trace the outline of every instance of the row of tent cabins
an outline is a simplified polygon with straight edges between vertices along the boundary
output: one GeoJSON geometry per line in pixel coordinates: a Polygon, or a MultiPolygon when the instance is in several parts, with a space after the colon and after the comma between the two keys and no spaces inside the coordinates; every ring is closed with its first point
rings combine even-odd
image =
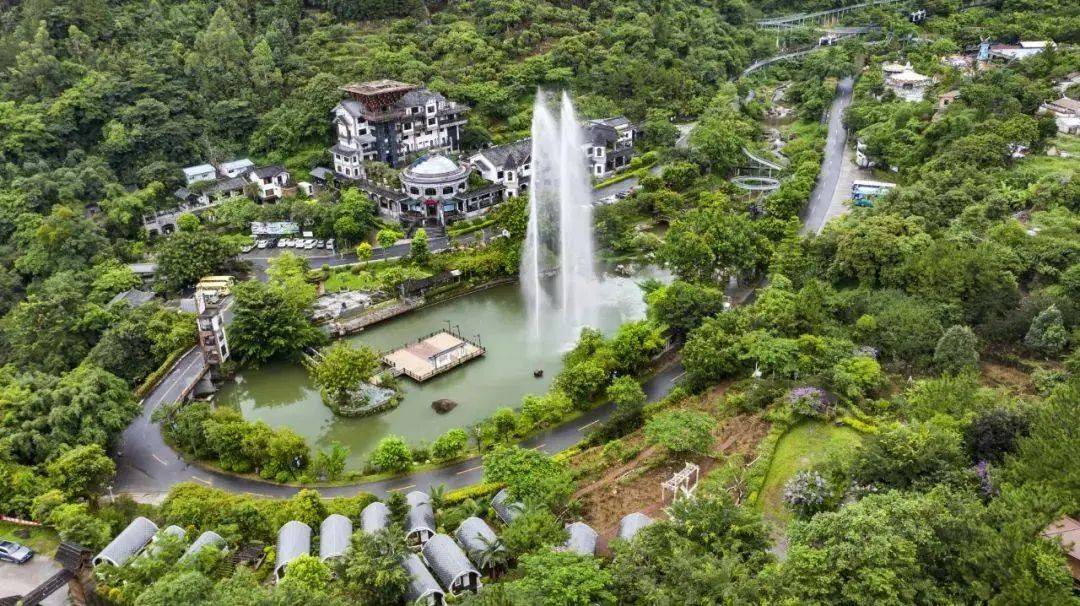
{"type": "MultiPolygon", "coordinates": [[[[153,554],[154,544],[159,536],[168,535],[174,536],[181,540],[185,540],[186,534],[184,529],[174,525],[169,526],[159,532],[159,527],[149,519],[140,516],[136,518],[93,558],[94,567],[109,565],[120,567],[141,553],[153,554]]],[[[193,557],[205,548],[221,549],[225,548],[225,540],[215,532],[207,531],[199,535],[187,548],[178,561],[182,563],[193,557]]]]}
{"type": "MultiPolygon", "coordinates": [[[[409,603],[442,606],[445,598],[444,586],[452,595],[479,591],[481,574],[473,562],[483,560],[484,555],[498,540],[494,530],[479,517],[470,517],[462,521],[452,537],[437,533],[430,495],[415,490],[405,497],[409,507],[406,523],[406,536],[412,545],[419,548],[419,554],[411,554],[400,563],[410,576],[410,584],[406,594],[409,603]]],[[[152,520],[138,516],[93,559],[94,566],[122,566],[143,552],[152,553],[158,536],[171,535],[183,540],[186,534],[183,528],[173,525],[161,530],[152,520]]],[[[295,519],[279,528],[274,576],[278,582],[287,574],[288,565],[297,558],[311,553],[312,528],[295,519]]],[[[345,556],[350,545],[354,525],[348,517],[331,513],[320,525],[319,558],[324,562],[345,556]]],[[[568,537],[561,549],[588,556],[595,555],[598,533],[582,521],[566,525],[568,537]]],[[[361,511],[361,531],[372,534],[389,527],[390,510],[383,502],[373,502],[361,511]]],[[[490,505],[502,523],[509,524],[522,512],[522,504],[510,501],[505,488],[495,495],[490,505]]],[[[193,557],[205,548],[226,549],[226,541],[212,530],[199,535],[178,559],[181,563],[193,557]]],[[[631,513],[620,521],[619,539],[629,540],[654,520],[640,513],[631,513]]]]}

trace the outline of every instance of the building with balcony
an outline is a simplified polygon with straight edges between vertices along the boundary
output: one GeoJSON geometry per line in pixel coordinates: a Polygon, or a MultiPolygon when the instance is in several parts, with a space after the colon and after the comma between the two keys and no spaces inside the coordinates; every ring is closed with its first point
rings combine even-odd
{"type": "Polygon", "coordinates": [[[437,149],[456,151],[460,149],[461,127],[466,124],[468,107],[448,100],[442,95],[420,86],[389,80],[379,80],[365,83],[350,84],[341,89],[349,96],[333,109],[333,120],[337,142],[330,150],[336,173],[348,179],[357,179],[365,177],[363,161],[377,161],[398,167],[412,153],[437,149]]]}

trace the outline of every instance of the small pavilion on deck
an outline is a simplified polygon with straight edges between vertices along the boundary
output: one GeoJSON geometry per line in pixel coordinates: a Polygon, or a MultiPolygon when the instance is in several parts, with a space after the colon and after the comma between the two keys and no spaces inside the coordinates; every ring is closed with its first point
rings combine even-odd
{"type": "Polygon", "coordinates": [[[448,330],[441,330],[390,352],[382,356],[382,361],[397,375],[404,374],[416,381],[421,382],[456,367],[484,354],[487,350],[479,344],[448,330]]]}

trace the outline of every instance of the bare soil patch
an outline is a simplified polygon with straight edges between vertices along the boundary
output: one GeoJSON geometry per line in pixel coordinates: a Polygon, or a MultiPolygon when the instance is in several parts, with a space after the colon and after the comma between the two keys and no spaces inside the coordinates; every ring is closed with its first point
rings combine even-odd
{"type": "Polygon", "coordinates": [[[723,383],[704,394],[679,403],[676,408],[704,411],[718,418],[718,424],[713,433],[715,439],[711,456],[673,456],[662,447],[648,445],[641,430],[621,438],[618,448],[594,447],[575,457],[571,463],[581,476],[580,487],[574,497],[582,506],[582,519],[599,533],[598,550],[607,552],[607,545],[617,534],[620,520],[629,513],[641,512],[655,519],[666,518],[664,509],[669,503],[662,500],[661,484],[690,462],[700,466],[702,481],[717,464],[735,457],[737,463],[746,464],[753,458],[757,445],[769,430],[769,423],[761,418],[761,414],[732,414],[718,411],[717,403],[729,385],[723,383]]]}

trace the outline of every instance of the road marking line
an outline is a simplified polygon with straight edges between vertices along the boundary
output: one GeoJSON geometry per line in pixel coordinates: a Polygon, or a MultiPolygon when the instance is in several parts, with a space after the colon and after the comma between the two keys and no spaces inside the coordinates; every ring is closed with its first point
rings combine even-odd
{"type": "Polygon", "coordinates": [[[466,469],[456,473],[455,475],[461,475],[477,470],[482,469],[482,466],[477,466],[466,469]]]}
{"type": "Polygon", "coordinates": [[[245,491],[244,494],[260,497],[267,498],[271,498],[270,496],[262,493],[253,492],[249,492],[245,491]]]}
{"type": "Polygon", "coordinates": [[[390,492],[400,491],[415,487],[417,485],[413,484],[392,488],[388,488],[387,491],[390,492]]]}
{"type": "Polygon", "coordinates": [[[212,481],[201,478],[198,477],[193,475],[194,476],[191,476],[192,479],[205,484],[209,486],[212,486],[212,481]]]}
{"type": "Polygon", "coordinates": [[[579,433],[580,432],[591,426],[596,424],[600,422],[599,419],[598,419],[589,423],[578,428],[579,433]]]}
{"type": "Polygon", "coordinates": [[[539,450],[545,446],[546,446],[546,443],[543,443],[539,445],[531,448],[533,450],[539,450]]]}
{"type": "Polygon", "coordinates": [[[164,466],[168,466],[167,462],[162,459],[155,454],[152,453],[152,457],[164,466]]]}
{"type": "Polygon", "coordinates": [[[677,381],[686,375],[686,374],[685,370],[684,372],[671,379],[671,380],[668,382],[673,383],[677,381]]]}

